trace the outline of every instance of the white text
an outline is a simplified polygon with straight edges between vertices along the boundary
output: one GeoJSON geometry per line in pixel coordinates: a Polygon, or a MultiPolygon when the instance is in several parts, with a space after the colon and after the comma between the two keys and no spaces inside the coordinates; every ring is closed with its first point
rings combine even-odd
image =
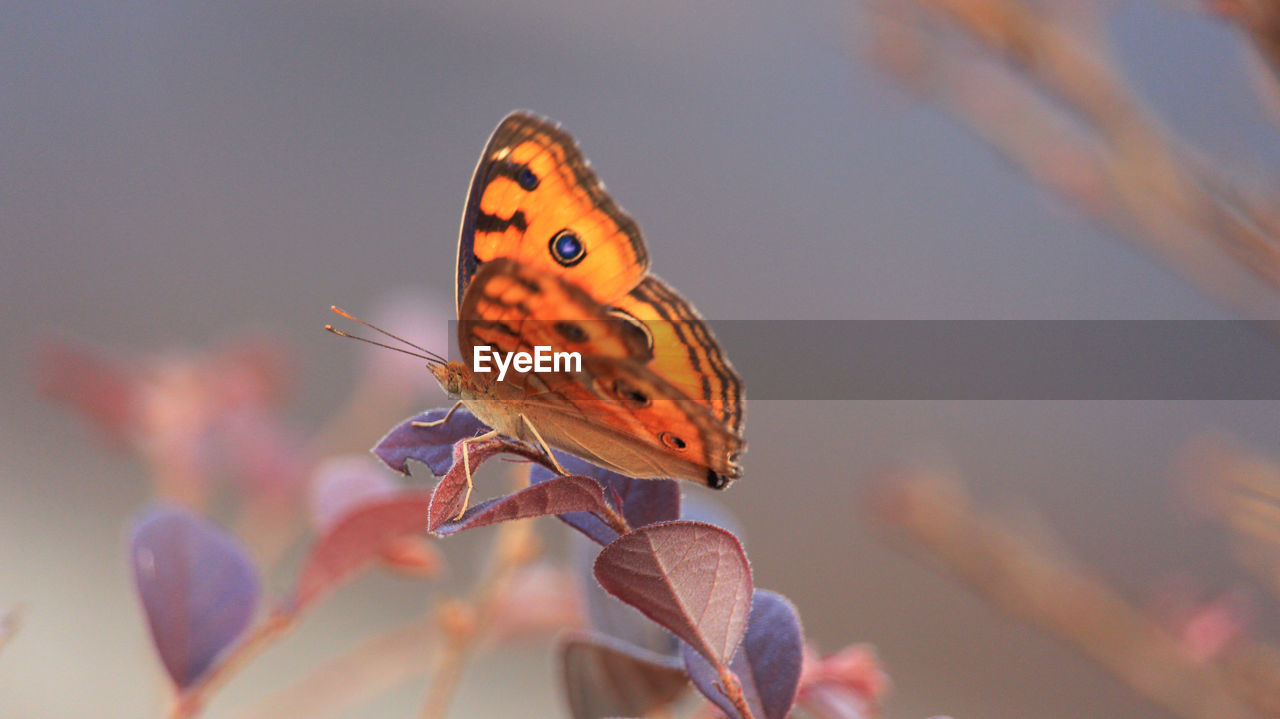
{"type": "Polygon", "coordinates": [[[479,373],[492,372],[491,366],[496,366],[498,373],[497,381],[502,381],[510,368],[520,373],[535,372],[581,372],[581,355],[577,352],[552,352],[551,346],[535,346],[533,353],[523,352],[502,353],[486,345],[478,345],[473,347],[472,371],[479,373]]]}

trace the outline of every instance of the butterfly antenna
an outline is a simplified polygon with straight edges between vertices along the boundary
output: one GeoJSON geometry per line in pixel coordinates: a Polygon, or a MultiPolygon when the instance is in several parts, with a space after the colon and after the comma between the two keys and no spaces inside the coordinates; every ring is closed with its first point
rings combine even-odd
{"type": "Polygon", "coordinates": [[[377,326],[356,317],[336,306],[331,306],[331,310],[337,314],[397,341],[417,351],[417,353],[408,350],[350,334],[337,329],[330,325],[325,326],[326,330],[336,335],[361,341],[412,356],[443,364],[447,363],[446,359],[431,351],[377,326]]]}
{"type": "Polygon", "coordinates": [[[325,330],[341,337],[355,340],[394,351],[431,362],[439,361],[434,357],[430,356],[362,337],[350,334],[336,328],[331,325],[325,325],[325,330]]]}

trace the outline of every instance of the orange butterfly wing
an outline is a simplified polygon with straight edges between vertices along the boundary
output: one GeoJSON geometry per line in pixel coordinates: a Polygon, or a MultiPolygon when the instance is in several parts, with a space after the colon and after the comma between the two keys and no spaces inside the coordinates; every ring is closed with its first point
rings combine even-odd
{"type": "Polygon", "coordinates": [[[569,134],[547,119],[517,111],[504,119],[495,130],[477,164],[462,220],[457,262],[456,302],[460,310],[466,290],[481,265],[503,256],[551,274],[567,276],[601,302],[609,303],[633,289],[647,273],[648,254],[636,223],[612,200],[569,134]]]}
{"type": "MultiPolygon", "coordinates": [[[[549,346],[553,352],[572,351],[582,355],[582,371],[508,375],[505,381],[526,387],[523,412],[545,412],[542,420],[532,419],[555,446],[607,461],[611,455],[649,456],[652,467],[678,470],[679,475],[719,487],[742,474],[736,458],[745,446],[737,428],[741,420],[741,386],[716,345],[691,348],[682,357],[697,357],[731,376],[735,403],[722,415],[713,403],[689,393],[648,366],[661,360],[653,354],[655,340],[666,341],[664,332],[705,332],[705,326],[691,313],[679,322],[638,322],[632,311],[657,317],[674,307],[693,312],[682,299],[673,306],[669,298],[643,295],[624,314],[603,305],[567,280],[501,257],[481,266],[464,296],[459,320],[459,346],[468,362],[476,345],[489,345],[505,352],[530,351],[537,346],[549,346]]],[[[683,359],[673,365],[686,372],[692,359],[683,359]]],[[[645,282],[650,290],[670,289],[645,282]]]]}
{"type": "Polygon", "coordinates": [[[502,392],[554,416],[565,450],[603,460],[630,452],[638,465],[657,459],[661,468],[717,486],[741,474],[735,460],[742,447],[743,385],[709,329],[685,299],[648,272],[648,253],[636,223],[611,199],[570,136],[555,123],[528,113],[514,112],[498,124],[477,164],[463,216],[458,250],[456,288],[459,317],[459,346],[469,364],[474,346],[488,345],[501,352],[531,352],[538,346],[582,354],[582,373],[531,373],[509,379],[502,392]],[[687,456],[690,467],[709,470],[704,479],[677,458],[687,456]]]}
{"type": "Polygon", "coordinates": [[[709,328],[689,302],[658,278],[650,274],[635,289],[614,304],[617,309],[638,320],[648,328],[651,336],[652,358],[646,365],[649,370],[660,376],[687,396],[705,405],[735,434],[742,435],[745,401],[743,383],[709,328]]]}
{"type": "Polygon", "coordinates": [[[475,346],[486,345],[504,353],[531,352],[538,346],[548,347],[555,351],[644,362],[649,359],[649,339],[643,327],[615,316],[580,288],[555,276],[506,258],[499,258],[482,264],[465,295],[459,312],[458,339],[464,362],[470,364],[475,346]]]}

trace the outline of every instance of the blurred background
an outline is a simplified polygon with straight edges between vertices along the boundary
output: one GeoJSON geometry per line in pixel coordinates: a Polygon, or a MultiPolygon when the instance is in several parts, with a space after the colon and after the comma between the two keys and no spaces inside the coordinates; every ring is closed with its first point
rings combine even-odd
{"type": "MultiPolygon", "coordinates": [[[[0,302],[8,312],[0,361],[0,607],[24,605],[24,627],[0,655],[0,716],[152,716],[165,697],[126,565],[125,526],[149,497],[146,472],[71,411],[37,390],[41,343],[60,339],[102,350],[128,367],[173,352],[207,350],[244,336],[266,337],[288,348],[294,390],[287,417],[299,433],[315,433],[344,401],[377,351],[326,335],[330,303],[366,315],[404,291],[431,305],[425,341],[443,343],[451,299],[457,225],[474,163],[493,126],[510,110],[524,107],[558,120],[574,135],[615,197],[642,225],[657,272],[713,319],[1214,319],[1240,316],[1120,237],[1090,224],[998,157],[937,105],[922,103],[870,61],[869,10],[851,2],[412,2],[408,0],[16,3],[0,18],[0,302]]],[[[1178,464],[1190,442],[1210,431],[1273,451],[1280,422],[1274,402],[935,402],[766,400],[749,403],[747,477],[718,498],[741,520],[757,583],[792,597],[810,635],[828,652],[855,641],[874,643],[894,684],[886,709],[894,717],[1165,716],[1092,663],[888,545],[858,509],[860,492],[879,467],[902,460],[926,461],[961,475],[980,505],[1034,510],[1072,552],[1139,605],[1188,576],[1209,596],[1249,585],[1228,559],[1222,534],[1184,506],[1178,464]]],[[[1152,0],[1118,4],[1104,30],[1135,87],[1178,133],[1240,177],[1260,176],[1280,158],[1279,136],[1260,109],[1242,36],[1195,5],[1152,0]]],[[[211,715],[302,674],[313,660],[422,612],[435,587],[374,573],[342,591],[229,687],[211,715]]],[[[453,716],[564,716],[550,641],[536,642],[483,659],[462,685],[453,716]]],[[[1226,282],[1250,316],[1280,317],[1263,286],[1243,274],[1226,282]]],[[[423,687],[411,684],[374,703],[383,716],[412,716],[423,687]]],[[[367,447],[404,414],[372,418],[334,451],[367,447]]],[[[445,404],[420,362],[404,359],[403,373],[421,375],[415,409],[445,404]]],[[[445,549],[463,567],[471,547],[464,538],[445,549]]],[[[803,360],[804,347],[774,348],[803,360]]]]}

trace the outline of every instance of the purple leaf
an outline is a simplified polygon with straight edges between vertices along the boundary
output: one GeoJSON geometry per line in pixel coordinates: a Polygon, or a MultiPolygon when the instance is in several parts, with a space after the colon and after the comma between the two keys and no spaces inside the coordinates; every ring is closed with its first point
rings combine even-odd
{"type": "Polygon", "coordinates": [[[453,462],[453,446],[457,441],[486,433],[489,429],[464,408],[458,408],[446,423],[432,427],[414,426],[420,422],[433,422],[441,419],[448,413],[447,409],[434,409],[406,420],[387,433],[371,451],[392,469],[403,474],[409,474],[407,460],[412,459],[425,463],[435,476],[443,476],[450,468],[453,462]]]}
{"type": "Polygon", "coordinates": [[[677,521],[642,527],[622,536],[604,549],[595,562],[594,573],[601,585],[612,594],[666,628],[692,646],[710,661],[720,665],[727,663],[743,637],[747,624],[753,590],[750,568],[740,543],[731,533],[712,525],[686,521],[677,521]]]}
{"type": "Polygon", "coordinates": [[[563,673],[567,697],[573,719],[598,719],[617,716],[644,716],[669,704],[685,690],[689,681],[678,658],[654,654],[609,637],[587,633],[575,633],[565,640],[562,646],[563,673]]]}
{"type": "Polygon", "coordinates": [[[246,554],[232,537],[188,510],[173,506],[157,506],[144,513],[134,525],[131,544],[131,561],[141,601],[160,657],[169,675],[179,688],[186,688],[203,676],[246,629],[255,613],[260,591],[258,574],[246,554]]]}
{"type": "MultiPolygon", "coordinates": [[[[681,491],[676,480],[633,479],[604,469],[566,453],[555,452],[556,458],[570,474],[592,477],[605,488],[605,496],[616,509],[620,509],[629,526],[636,528],[659,522],[678,519],[680,515],[681,491]],[[621,498],[621,507],[617,506],[615,495],[621,498]]],[[[559,518],[601,545],[607,545],[619,535],[596,516],[588,513],[566,513],[559,518]]],[[[546,481],[558,475],[545,467],[539,466],[533,469],[530,481],[535,484],[546,481]]]]}
{"type": "Polygon", "coordinates": [[[406,489],[393,497],[366,504],[346,514],[327,530],[313,545],[309,551],[294,594],[293,611],[301,610],[325,592],[333,588],[407,535],[425,530],[428,524],[431,499],[427,492],[406,489]]]}
{"type": "MultiPolygon", "coordinates": [[[[795,702],[803,661],[803,635],[796,610],[785,597],[766,590],[757,590],[754,595],[746,634],[729,667],[741,681],[743,694],[755,717],[762,719],[785,719],[795,702]]],[[[688,645],[684,645],[683,650],[686,669],[698,690],[731,718],[738,714],[733,705],[717,687],[718,671],[688,645]]]]}
{"type": "Polygon", "coordinates": [[[481,527],[505,521],[570,512],[607,512],[609,508],[605,501],[600,484],[592,478],[580,476],[558,476],[547,481],[530,486],[511,494],[488,500],[472,507],[457,521],[447,521],[433,528],[436,533],[443,535],[453,534],[466,529],[481,527]]]}

